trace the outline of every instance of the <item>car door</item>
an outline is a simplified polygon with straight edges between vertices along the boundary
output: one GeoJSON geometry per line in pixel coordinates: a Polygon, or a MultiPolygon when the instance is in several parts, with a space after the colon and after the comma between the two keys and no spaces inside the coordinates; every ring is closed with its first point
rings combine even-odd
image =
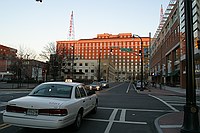
{"type": "Polygon", "coordinates": [[[85,90],[83,86],[79,86],[78,88],[80,92],[81,96],[81,100],[84,110],[84,114],[88,112],[89,112],[89,98],[88,98],[85,90]]]}

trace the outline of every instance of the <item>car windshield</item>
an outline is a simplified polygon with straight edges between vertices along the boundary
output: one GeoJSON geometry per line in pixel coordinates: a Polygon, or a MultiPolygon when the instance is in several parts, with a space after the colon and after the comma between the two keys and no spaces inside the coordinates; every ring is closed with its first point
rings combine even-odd
{"type": "Polygon", "coordinates": [[[66,85],[54,84],[43,84],[38,86],[28,95],[30,96],[34,96],[47,97],[51,97],[66,98],[70,98],[71,96],[71,94],[73,86],[66,85]]]}
{"type": "Polygon", "coordinates": [[[99,85],[99,83],[98,82],[94,82],[90,85],[99,85]]]}

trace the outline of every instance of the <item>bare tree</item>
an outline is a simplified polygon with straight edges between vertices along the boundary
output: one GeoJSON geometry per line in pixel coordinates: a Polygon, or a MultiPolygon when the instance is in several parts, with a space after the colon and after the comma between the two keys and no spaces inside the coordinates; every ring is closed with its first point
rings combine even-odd
{"type": "Polygon", "coordinates": [[[23,59],[36,59],[37,56],[35,51],[22,45],[20,45],[18,51],[17,56],[18,54],[18,58],[23,59]]]}
{"type": "Polygon", "coordinates": [[[40,55],[41,58],[45,60],[48,60],[49,62],[50,58],[51,53],[52,54],[56,54],[56,47],[54,42],[50,42],[52,43],[48,43],[48,44],[44,46],[44,50],[40,52],[42,52],[40,55]]]}

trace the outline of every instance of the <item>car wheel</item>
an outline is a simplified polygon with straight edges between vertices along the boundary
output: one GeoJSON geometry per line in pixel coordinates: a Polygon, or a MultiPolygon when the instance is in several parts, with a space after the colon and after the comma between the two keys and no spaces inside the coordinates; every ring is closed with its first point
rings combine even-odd
{"type": "Polygon", "coordinates": [[[74,129],[75,130],[79,130],[81,126],[82,120],[82,113],[79,111],[77,115],[76,119],[73,125],[74,129]]]}

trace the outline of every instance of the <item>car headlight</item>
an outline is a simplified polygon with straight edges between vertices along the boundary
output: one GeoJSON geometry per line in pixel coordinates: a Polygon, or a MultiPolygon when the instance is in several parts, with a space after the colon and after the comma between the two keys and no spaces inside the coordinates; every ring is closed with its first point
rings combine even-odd
{"type": "Polygon", "coordinates": [[[92,86],[88,87],[91,89],[92,89],[92,86]]]}
{"type": "Polygon", "coordinates": [[[98,89],[101,87],[99,86],[95,87],[98,89]]]}

